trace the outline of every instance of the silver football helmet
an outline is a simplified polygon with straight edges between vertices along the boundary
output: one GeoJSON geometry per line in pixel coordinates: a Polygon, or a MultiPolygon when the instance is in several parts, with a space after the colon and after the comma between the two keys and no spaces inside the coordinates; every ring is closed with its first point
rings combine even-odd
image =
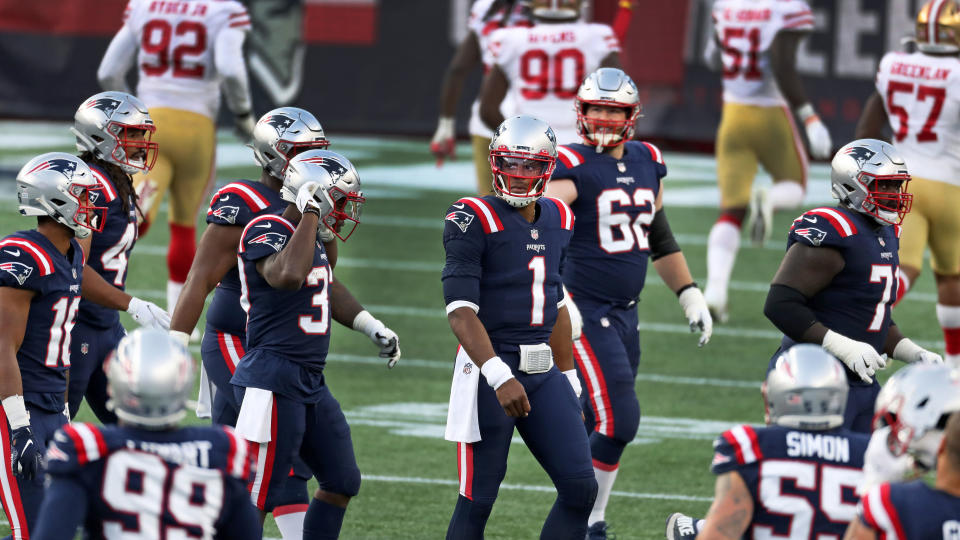
{"type": "Polygon", "coordinates": [[[587,144],[595,145],[598,154],[604,147],[615,146],[633,137],[637,120],[641,114],[641,106],[638,89],[630,77],[622,70],[615,68],[600,68],[587,76],[579,88],[575,102],[575,108],[577,115],[577,131],[587,144]],[[602,119],[587,116],[586,112],[589,105],[623,108],[627,116],[623,120],[602,119]]]}
{"type": "Polygon", "coordinates": [[[277,179],[282,179],[291,159],[297,154],[306,150],[327,148],[330,143],[326,138],[322,126],[314,116],[306,110],[295,107],[280,107],[270,111],[261,117],[254,128],[251,146],[254,152],[255,161],[277,179]]]}
{"type": "Polygon", "coordinates": [[[322,242],[330,240],[330,233],[345,242],[359,224],[361,209],[364,202],[359,175],[352,163],[342,155],[326,150],[308,150],[291,159],[285,173],[280,195],[282,199],[295,204],[300,188],[309,183],[317,183],[314,195],[321,209],[321,216],[318,236],[322,242]],[[344,229],[345,223],[350,223],[348,231],[344,229]]]}
{"type": "Polygon", "coordinates": [[[16,178],[20,214],[27,216],[48,216],[73,230],[75,235],[80,238],[86,238],[91,231],[100,232],[105,224],[107,208],[93,205],[102,196],[102,187],[85,162],[73,155],[61,152],[50,152],[33,158],[22,167],[16,178]]]}
{"type": "Polygon", "coordinates": [[[557,156],[557,145],[555,133],[546,122],[531,116],[522,115],[508,118],[497,128],[489,145],[489,158],[492,170],[494,191],[497,196],[515,208],[525,207],[540,198],[555,167],[557,156]]]}
{"type": "Polygon", "coordinates": [[[154,166],[158,153],[158,144],[151,140],[156,129],[146,106],[138,98],[123,92],[109,91],[99,93],[85,100],[76,111],[74,118],[74,126],[70,129],[76,135],[76,145],[79,152],[88,151],[98,158],[118,166],[125,172],[130,174],[149,171],[154,166]]]}
{"type": "Polygon", "coordinates": [[[827,430],[842,426],[849,388],[843,365],[820,346],[809,344],[797,344],[779,356],[773,369],[769,373],[763,387],[763,393],[767,408],[768,423],[805,430],[827,430]]]}
{"type": "Polygon", "coordinates": [[[185,415],[186,402],[193,390],[194,376],[194,360],[184,345],[169,336],[167,331],[149,328],[139,328],[121,339],[116,349],[108,358],[104,366],[107,378],[109,400],[107,404],[123,422],[147,429],[164,429],[175,426],[185,415]]]}
{"type": "Polygon", "coordinates": [[[582,0],[532,0],[532,13],[535,18],[543,20],[554,21],[559,21],[576,20],[582,15],[582,0]]]}
{"type": "Polygon", "coordinates": [[[941,364],[909,364],[896,373],[881,390],[875,403],[874,429],[887,425],[891,427],[888,444],[892,453],[897,456],[909,453],[918,464],[931,470],[936,467],[936,457],[947,420],[951,413],[960,411],[960,370],[941,364]]]}
{"type": "Polygon", "coordinates": [[[900,224],[912,205],[912,195],[906,191],[910,178],[905,162],[896,149],[888,143],[873,139],[859,139],[847,144],[836,153],[831,163],[831,179],[833,196],[850,209],[872,216],[881,225],[900,224]]]}

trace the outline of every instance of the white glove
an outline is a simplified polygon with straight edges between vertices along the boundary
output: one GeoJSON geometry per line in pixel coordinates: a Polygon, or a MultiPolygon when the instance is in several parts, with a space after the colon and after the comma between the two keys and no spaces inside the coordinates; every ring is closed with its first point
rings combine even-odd
{"type": "Polygon", "coordinates": [[[126,311],[133,319],[137,323],[142,326],[148,326],[165,330],[169,330],[170,315],[154,303],[142,300],[132,296],[126,311]]]}
{"type": "Polygon", "coordinates": [[[845,364],[865,382],[870,383],[875,372],[886,367],[886,360],[870,345],[864,342],[854,340],[828,329],[822,343],[823,348],[845,364]]]}
{"type": "Polygon", "coordinates": [[[898,457],[893,455],[889,448],[888,439],[891,430],[890,426],[885,426],[873,432],[864,456],[864,477],[861,485],[857,487],[857,492],[861,497],[878,484],[889,482],[900,482],[915,474],[915,461],[908,453],[898,457]]]}
{"type": "Polygon", "coordinates": [[[302,214],[308,211],[315,211],[318,217],[321,217],[321,213],[320,205],[315,196],[316,192],[320,187],[320,183],[316,182],[307,182],[299,188],[296,198],[296,207],[302,214]]]}
{"type": "Polygon", "coordinates": [[[189,333],[179,331],[175,330],[170,330],[169,333],[170,337],[175,341],[183,345],[185,348],[189,346],[190,339],[191,337],[189,333]]]}
{"type": "Polygon", "coordinates": [[[580,312],[566,288],[563,285],[563,290],[565,299],[564,304],[567,309],[571,325],[571,336],[573,341],[580,339],[582,334],[583,320],[580,312]]]}
{"type": "Polygon", "coordinates": [[[437,167],[441,166],[445,158],[453,159],[455,155],[455,122],[453,117],[440,117],[436,131],[431,141],[430,148],[431,152],[437,157],[437,167]]]}
{"type": "Polygon", "coordinates": [[[562,372],[567,378],[577,397],[580,398],[582,391],[582,386],[580,381],[578,377],[576,369],[571,369],[562,372]]]}
{"type": "Polygon", "coordinates": [[[235,127],[234,132],[237,138],[241,140],[244,144],[248,144],[252,141],[253,133],[256,123],[251,113],[247,113],[235,116],[235,127]]]}
{"type": "Polygon", "coordinates": [[[796,109],[796,114],[804,124],[810,148],[811,156],[817,159],[825,159],[830,157],[832,149],[832,140],[828,130],[814,110],[810,103],[806,103],[796,109]]]}
{"type": "Polygon", "coordinates": [[[943,364],[944,360],[940,355],[925,349],[917,345],[908,338],[904,338],[897,343],[893,353],[894,358],[907,363],[916,363],[943,364]]]}
{"type": "Polygon", "coordinates": [[[352,325],[353,329],[366,335],[372,340],[374,344],[380,347],[379,357],[386,359],[388,368],[394,367],[399,360],[401,356],[398,337],[396,333],[388,328],[380,321],[374,318],[368,311],[364,310],[359,313],[355,318],[352,325]]]}
{"type": "Polygon", "coordinates": [[[678,297],[681,306],[688,321],[691,332],[700,331],[701,335],[698,344],[701,347],[708,343],[712,334],[712,328],[713,322],[706,302],[702,293],[695,285],[684,290],[678,297]]]}

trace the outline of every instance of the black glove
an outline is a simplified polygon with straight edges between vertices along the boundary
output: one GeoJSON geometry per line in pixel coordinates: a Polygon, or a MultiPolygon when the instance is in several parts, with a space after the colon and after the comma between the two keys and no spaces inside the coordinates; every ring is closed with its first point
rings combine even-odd
{"type": "Polygon", "coordinates": [[[43,448],[35,438],[29,426],[25,426],[11,431],[11,455],[12,469],[15,474],[27,480],[32,480],[42,474],[43,468],[43,448]]]}

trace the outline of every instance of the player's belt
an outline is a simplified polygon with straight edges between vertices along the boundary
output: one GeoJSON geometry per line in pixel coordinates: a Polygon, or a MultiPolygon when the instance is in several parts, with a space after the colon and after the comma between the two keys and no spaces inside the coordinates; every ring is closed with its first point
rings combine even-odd
{"type": "Polygon", "coordinates": [[[553,366],[552,351],[548,344],[543,343],[532,345],[519,345],[520,353],[519,355],[520,359],[518,369],[523,372],[529,374],[538,374],[547,372],[553,366]]]}

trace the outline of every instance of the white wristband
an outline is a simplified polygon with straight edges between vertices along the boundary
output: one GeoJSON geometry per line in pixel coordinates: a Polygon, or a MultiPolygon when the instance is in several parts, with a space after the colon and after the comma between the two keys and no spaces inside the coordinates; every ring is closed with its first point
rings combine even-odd
{"type": "Polygon", "coordinates": [[[496,390],[503,384],[510,379],[514,378],[512,371],[498,356],[494,356],[486,361],[481,367],[481,372],[486,379],[490,387],[496,390]]]}
{"type": "Polygon", "coordinates": [[[903,338],[897,343],[893,352],[893,357],[907,363],[911,363],[919,361],[921,353],[925,350],[917,345],[908,338],[903,338]]]}
{"type": "Polygon", "coordinates": [[[30,416],[25,407],[23,395],[12,395],[2,400],[3,409],[9,423],[11,431],[29,425],[30,421],[30,416]]]}
{"type": "Polygon", "coordinates": [[[366,335],[372,339],[374,339],[377,332],[383,329],[385,325],[380,321],[374,317],[367,311],[364,310],[356,315],[352,323],[352,328],[357,331],[366,335]]]}
{"type": "Polygon", "coordinates": [[[190,335],[189,333],[174,330],[170,330],[169,333],[170,337],[175,341],[182,344],[185,347],[189,347],[190,335]]]}
{"type": "Polygon", "coordinates": [[[578,398],[582,395],[582,386],[580,381],[578,377],[576,368],[568,370],[562,372],[567,378],[575,393],[578,398]]]}
{"type": "Polygon", "coordinates": [[[817,116],[817,115],[811,103],[808,102],[801,105],[795,109],[796,115],[802,120],[800,121],[806,122],[809,118],[817,116]]]}
{"type": "Polygon", "coordinates": [[[440,117],[438,123],[438,132],[447,133],[453,133],[455,126],[455,119],[452,117],[440,117]]]}

